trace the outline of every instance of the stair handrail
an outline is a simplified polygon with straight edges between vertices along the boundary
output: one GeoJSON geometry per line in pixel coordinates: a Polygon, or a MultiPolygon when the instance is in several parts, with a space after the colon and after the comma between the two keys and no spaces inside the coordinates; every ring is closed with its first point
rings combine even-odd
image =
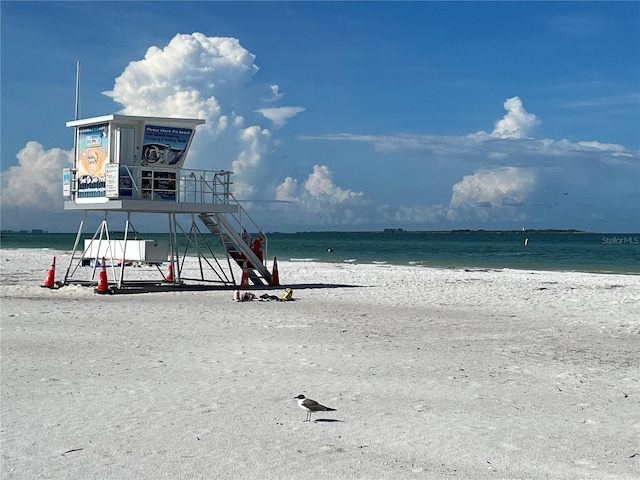
{"type": "Polygon", "coordinates": [[[244,214],[249,224],[256,228],[254,233],[258,233],[262,239],[263,261],[268,257],[268,239],[266,235],[247,211],[231,192],[228,193],[229,197],[238,207],[238,211],[239,219],[236,214],[230,213],[226,215],[233,218],[239,227],[239,231],[242,232],[246,230],[251,234],[251,230],[247,228],[243,225],[242,218],[244,214]]]}
{"type": "Polygon", "coordinates": [[[245,230],[251,233],[258,233],[262,239],[263,261],[267,258],[268,244],[268,239],[266,235],[249,213],[235,197],[230,189],[233,184],[230,179],[233,171],[225,170],[182,169],[181,179],[183,183],[183,194],[185,198],[188,194],[186,186],[191,182],[195,182],[195,196],[194,200],[200,199],[199,203],[213,203],[232,204],[238,206],[238,214],[230,213],[224,214],[228,218],[232,218],[235,226],[237,226],[240,234],[245,230]],[[210,198],[210,202],[204,200],[210,198]],[[186,175],[183,173],[190,172],[186,175]]]}

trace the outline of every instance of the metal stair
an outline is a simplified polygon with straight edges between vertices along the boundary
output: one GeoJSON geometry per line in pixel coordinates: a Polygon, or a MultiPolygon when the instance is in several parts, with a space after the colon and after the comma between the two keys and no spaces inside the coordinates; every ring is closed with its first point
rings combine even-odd
{"type": "Polygon", "coordinates": [[[242,270],[245,266],[245,261],[248,275],[250,282],[257,286],[267,286],[271,285],[272,279],[272,275],[252,248],[252,242],[245,230],[244,234],[239,234],[226,218],[226,214],[216,213],[202,213],[197,216],[208,229],[220,242],[229,257],[235,261],[242,270]]]}

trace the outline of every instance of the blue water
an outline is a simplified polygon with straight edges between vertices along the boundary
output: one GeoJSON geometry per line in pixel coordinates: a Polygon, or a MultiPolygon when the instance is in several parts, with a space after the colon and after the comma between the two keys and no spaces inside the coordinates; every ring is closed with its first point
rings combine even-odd
{"type": "MultiPolygon", "coordinates": [[[[640,274],[640,234],[562,233],[534,232],[478,232],[329,232],[267,233],[266,259],[271,260],[274,256],[281,260],[329,262],[382,263],[397,265],[412,265],[445,268],[473,268],[545,270],[640,274]]],[[[39,248],[63,250],[72,250],[76,234],[41,234],[3,233],[0,248],[39,248]]],[[[157,240],[167,239],[167,234],[144,234],[141,238],[157,240]]],[[[216,253],[222,250],[213,239],[211,243],[216,253]]],[[[185,241],[178,239],[182,246],[179,250],[184,250],[185,241]]],[[[122,238],[113,234],[110,238],[122,238]]]]}

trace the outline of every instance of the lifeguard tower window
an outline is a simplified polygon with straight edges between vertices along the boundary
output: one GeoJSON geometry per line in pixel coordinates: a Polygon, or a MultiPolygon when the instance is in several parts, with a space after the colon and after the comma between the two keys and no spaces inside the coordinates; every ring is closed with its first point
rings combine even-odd
{"type": "Polygon", "coordinates": [[[141,190],[143,199],[164,200],[176,200],[176,171],[170,171],[148,170],[142,169],[142,177],[141,190]]]}

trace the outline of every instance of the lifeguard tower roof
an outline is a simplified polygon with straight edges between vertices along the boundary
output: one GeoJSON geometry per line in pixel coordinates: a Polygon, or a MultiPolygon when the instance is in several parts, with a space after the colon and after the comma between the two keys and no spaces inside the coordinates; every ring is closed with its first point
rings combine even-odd
{"type": "Polygon", "coordinates": [[[118,122],[135,124],[138,123],[143,122],[161,123],[167,125],[195,125],[204,124],[206,120],[200,119],[195,119],[168,117],[158,117],[134,116],[115,114],[110,114],[101,116],[75,120],[66,122],[66,127],[74,127],[98,124],[105,123],[118,122]]]}

